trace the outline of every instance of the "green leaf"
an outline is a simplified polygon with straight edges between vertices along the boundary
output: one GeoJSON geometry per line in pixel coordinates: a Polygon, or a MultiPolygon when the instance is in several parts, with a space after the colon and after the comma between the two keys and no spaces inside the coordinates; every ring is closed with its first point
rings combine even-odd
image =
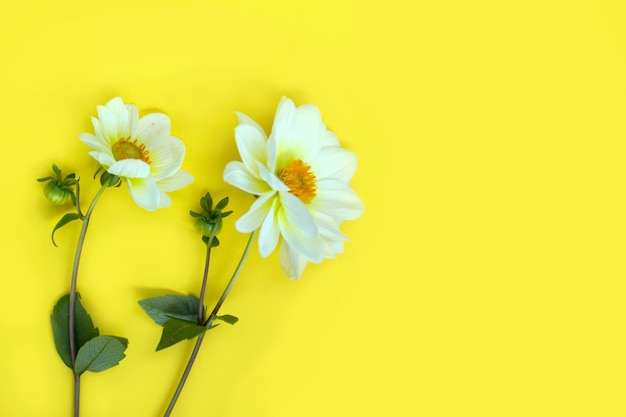
{"type": "Polygon", "coordinates": [[[191,339],[197,336],[207,330],[204,326],[200,326],[193,321],[188,321],[174,318],[167,321],[163,326],[162,336],[156,349],[158,351],[166,348],[186,339],[191,339]]]}
{"type": "Polygon", "coordinates": [[[221,210],[225,208],[227,206],[229,199],[230,198],[226,197],[219,201],[215,208],[217,210],[221,210]]]}
{"type": "Polygon", "coordinates": [[[205,218],[205,216],[203,214],[197,213],[193,211],[189,211],[191,212],[189,213],[192,217],[197,218],[205,218]]]}
{"type": "MultiPolygon", "coordinates": [[[[84,308],[80,300],[80,296],[77,294],[76,313],[75,321],[77,344],[77,349],[79,349],[89,341],[99,335],[99,329],[95,327],[93,322],[90,316],[84,308]]],[[[69,302],[68,304],[68,314],[69,312],[69,302]]],[[[69,317],[68,319],[68,326],[69,324],[69,317]]]]}
{"type": "Polygon", "coordinates": [[[55,246],[57,246],[54,239],[54,235],[56,231],[60,228],[73,221],[80,219],[80,216],[76,213],[66,213],[60,220],[56,225],[54,228],[52,232],[52,241],[55,246]]]}
{"type": "Polygon", "coordinates": [[[100,166],[94,174],[93,177],[94,180],[98,174],[103,170],[105,169],[101,166],[100,166]]]}
{"type": "Polygon", "coordinates": [[[226,314],[227,315],[216,316],[215,319],[220,320],[226,323],[233,325],[238,322],[239,319],[235,316],[226,314]]]}
{"type": "Polygon", "coordinates": [[[38,178],[37,181],[39,182],[54,181],[55,179],[51,177],[44,177],[42,178],[38,178]]]}
{"type": "MultiPolygon", "coordinates": [[[[70,345],[69,326],[69,294],[61,297],[53,309],[51,320],[53,334],[56,350],[63,361],[69,368],[73,368],[70,345]]],[[[75,310],[75,326],[76,332],[77,350],[90,340],[99,335],[98,329],[94,327],[93,322],[91,318],[82,305],[79,293],[77,296],[75,310]]]]}
{"type": "Polygon", "coordinates": [[[228,216],[234,212],[232,211],[228,211],[226,212],[222,212],[221,217],[224,218],[228,216]]]}
{"type": "Polygon", "coordinates": [[[103,371],[117,365],[125,356],[124,352],[128,344],[128,340],[124,338],[112,336],[98,336],[85,343],[78,352],[76,359],[75,369],[75,373],[79,375],[86,371],[97,372],[103,371]]]}
{"type": "Polygon", "coordinates": [[[210,193],[207,193],[205,196],[200,199],[200,202],[201,206],[206,213],[210,213],[211,211],[213,202],[210,193]]]}
{"type": "Polygon", "coordinates": [[[56,164],[53,164],[52,167],[53,171],[54,171],[58,178],[58,179],[62,179],[62,176],[61,171],[56,164]]]}
{"type": "Polygon", "coordinates": [[[169,319],[179,319],[189,321],[196,323],[198,318],[198,311],[199,299],[193,295],[187,296],[172,294],[140,300],[139,303],[146,313],[159,325],[164,325],[169,319]]]}

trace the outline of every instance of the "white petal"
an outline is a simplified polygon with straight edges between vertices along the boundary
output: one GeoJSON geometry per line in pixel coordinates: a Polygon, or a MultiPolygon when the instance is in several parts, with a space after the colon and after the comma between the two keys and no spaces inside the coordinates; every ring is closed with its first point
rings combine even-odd
{"type": "Polygon", "coordinates": [[[249,233],[259,228],[272,207],[275,196],[275,193],[271,192],[259,196],[254,202],[248,212],[236,221],[235,226],[238,231],[244,233],[249,233]]]}
{"type": "Polygon", "coordinates": [[[171,202],[171,198],[165,193],[161,191],[160,193],[159,208],[165,208],[170,206],[172,201],[171,202]]]}
{"type": "Polygon", "coordinates": [[[135,106],[131,105],[125,105],[118,96],[108,102],[105,106],[98,106],[97,110],[101,127],[109,134],[105,136],[112,143],[121,138],[131,137],[133,132],[133,127],[134,121],[137,117],[137,110],[135,106]]]}
{"type": "Polygon", "coordinates": [[[312,170],[315,174],[318,181],[323,179],[330,178],[337,179],[349,185],[357,166],[357,157],[353,152],[337,147],[326,147],[321,149],[317,155],[310,163],[312,170]]]}
{"type": "Polygon", "coordinates": [[[118,126],[120,137],[132,137],[133,135],[134,126],[138,120],[138,112],[136,107],[131,104],[123,104],[121,100],[112,106],[110,105],[111,101],[107,104],[107,108],[109,108],[113,114],[118,123],[118,126]]]}
{"type": "Polygon", "coordinates": [[[314,105],[308,104],[300,106],[296,110],[296,122],[294,129],[292,141],[299,146],[305,146],[304,151],[307,156],[317,154],[323,143],[323,138],[327,130],[325,124],[323,123],[319,109],[314,105]]]}
{"type": "Polygon", "coordinates": [[[173,175],[164,179],[157,181],[158,188],[162,191],[169,192],[178,190],[190,184],[194,181],[194,177],[189,173],[185,171],[178,171],[173,175]]]}
{"type": "Polygon", "coordinates": [[[314,238],[310,238],[304,235],[299,229],[289,222],[285,222],[283,217],[279,215],[278,218],[280,230],[284,240],[288,243],[292,250],[297,251],[309,261],[318,263],[324,259],[324,251],[325,253],[324,241],[319,235],[314,238]]]}
{"type": "Polygon", "coordinates": [[[265,258],[270,255],[274,250],[278,242],[280,233],[278,223],[276,220],[276,210],[279,204],[278,199],[274,199],[272,206],[261,226],[258,240],[260,255],[265,258]]]}
{"type": "Polygon", "coordinates": [[[325,243],[324,258],[327,259],[333,259],[337,257],[337,255],[342,254],[344,250],[344,241],[342,240],[329,239],[325,239],[325,243]]]}
{"type": "Polygon", "coordinates": [[[171,129],[171,123],[169,118],[165,114],[159,113],[151,113],[141,118],[138,123],[138,127],[136,131],[136,136],[139,142],[145,144],[148,149],[152,149],[157,147],[157,145],[152,143],[153,140],[162,136],[169,137],[171,129]]]}
{"type": "Polygon", "coordinates": [[[278,211],[279,217],[283,222],[283,224],[288,224],[297,229],[305,236],[309,238],[314,238],[317,234],[317,228],[311,214],[304,203],[292,194],[285,191],[279,192],[281,205],[278,211]]]}
{"type": "Polygon", "coordinates": [[[322,136],[322,145],[323,147],[330,146],[340,146],[340,144],[336,136],[332,131],[326,130],[322,136]]]}
{"type": "Polygon", "coordinates": [[[110,154],[112,149],[105,143],[97,137],[91,134],[87,133],[79,133],[79,139],[93,150],[98,152],[110,154]]]}
{"type": "Polygon", "coordinates": [[[160,205],[160,192],[153,178],[151,176],[146,178],[128,178],[128,186],[130,194],[138,205],[146,210],[153,211],[157,209],[160,205]]]}
{"type": "Polygon", "coordinates": [[[275,138],[271,137],[267,142],[267,161],[266,166],[270,172],[276,172],[277,161],[278,157],[277,150],[277,146],[275,138]]]}
{"type": "Polygon", "coordinates": [[[91,156],[103,166],[107,168],[112,165],[116,162],[112,155],[106,154],[108,153],[104,153],[93,151],[88,153],[91,156]]]}
{"type": "Polygon", "coordinates": [[[280,250],[280,262],[281,266],[289,278],[296,280],[300,278],[306,266],[307,262],[306,258],[305,258],[295,251],[294,252],[284,240],[280,250]]]}
{"type": "Polygon", "coordinates": [[[257,161],[265,165],[267,159],[266,141],[264,136],[259,133],[258,129],[250,125],[245,124],[241,124],[235,128],[236,143],[243,162],[251,172],[255,172],[257,161]]]}
{"type": "Polygon", "coordinates": [[[104,106],[108,108],[112,111],[116,111],[115,110],[120,108],[124,109],[125,107],[123,100],[119,97],[115,97],[111,99],[104,106]]]}
{"type": "Polygon", "coordinates": [[[139,116],[137,108],[133,105],[127,104],[128,118],[129,116],[128,123],[129,135],[132,139],[132,137],[136,137],[136,133],[138,129],[139,125],[139,116]]]}
{"type": "Polygon", "coordinates": [[[321,119],[321,116],[317,107],[313,105],[304,105],[295,109],[293,103],[289,100],[280,103],[273,130],[269,140],[275,142],[276,152],[276,161],[275,170],[281,169],[294,159],[299,159],[307,161],[315,157],[321,148],[322,144],[322,136],[327,129],[321,119]]]}
{"type": "Polygon", "coordinates": [[[137,159],[126,159],[117,161],[108,168],[107,171],[112,174],[122,177],[131,178],[147,178],[150,174],[150,165],[141,160],[137,159]]]}
{"type": "Polygon", "coordinates": [[[295,149],[292,145],[293,132],[296,121],[296,108],[294,102],[285,97],[282,97],[276,112],[272,129],[268,142],[268,161],[267,165],[271,171],[284,167],[290,160],[303,158],[300,154],[294,154],[295,149]]]}
{"type": "Polygon", "coordinates": [[[316,214],[314,218],[318,227],[320,237],[324,240],[325,247],[324,258],[334,258],[339,254],[343,253],[343,242],[349,238],[339,230],[340,223],[342,222],[327,216],[320,214],[316,214]]]}
{"type": "Polygon", "coordinates": [[[239,124],[244,124],[249,125],[255,128],[263,138],[265,140],[267,140],[267,137],[263,128],[252,119],[250,117],[243,113],[239,112],[235,112],[238,118],[239,124]]]}
{"type": "Polygon", "coordinates": [[[164,136],[151,139],[151,147],[147,146],[150,152],[148,155],[150,159],[151,173],[157,181],[170,176],[179,170],[183,162],[186,150],[184,143],[178,138],[171,136],[164,136]]]}
{"type": "Polygon", "coordinates": [[[94,128],[94,132],[97,139],[103,143],[107,148],[111,148],[115,142],[120,138],[114,137],[111,132],[109,132],[107,128],[101,123],[99,119],[92,117],[92,124],[94,128]]]}
{"type": "Polygon", "coordinates": [[[296,108],[294,102],[286,97],[282,97],[277,108],[275,115],[271,135],[269,136],[275,136],[278,138],[289,138],[292,134],[296,116],[296,108]]]}
{"type": "Polygon", "coordinates": [[[259,195],[270,192],[271,189],[266,182],[253,176],[246,168],[242,162],[238,161],[232,161],[226,165],[223,176],[224,181],[244,191],[255,195],[259,195]]]}
{"type": "Polygon", "coordinates": [[[349,185],[338,180],[328,179],[317,181],[317,195],[310,204],[312,209],[342,220],[353,220],[361,216],[364,210],[364,206],[359,198],[349,185]]]}
{"type": "Polygon", "coordinates": [[[350,240],[345,234],[341,232],[339,228],[343,221],[329,216],[321,213],[316,212],[312,214],[315,222],[318,228],[318,233],[323,234],[325,239],[350,240]]]}
{"type": "Polygon", "coordinates": [[[257,167],[259,174],[264,181],[268,184],[271,189],[278,191],[289,191],[289,187],[282,182],[278,177],[269,171],[265,166],[258,162],[257,163],[257,167]]]}
{"type": "Polygon", "coordinates": [[[97,106],[98,120],[92,120],[96,134],[108,142],[111,147],[116,141],[125,136],[120,136],[120,131],[118,123],[110,109],[103,106],[97,106]]]}

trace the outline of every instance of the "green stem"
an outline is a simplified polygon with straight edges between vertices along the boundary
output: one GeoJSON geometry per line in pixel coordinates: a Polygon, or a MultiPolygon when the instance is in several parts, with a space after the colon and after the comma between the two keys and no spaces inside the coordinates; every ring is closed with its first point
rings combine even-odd
{"type": "MultiPolygon", "coordinates": [[[[77,353],[75,323],[76,318],[75,313],[77,290],[77,286],[78,270],[82,251],[87,230],[92,213],[96,203],[106,188],[108,186],[102,186],[91,203],[85,216],[81,216],[82,225],[78,240],[72,271],[69,302],[69,337],[72,362],[74,365],[77,353]]],[[[75,374],[74,383],[74,416],[78,417],[79,413],[80,391],[80,376],[75,374]]]]}
{"type": "Polygon", "coordinates": [[[232,289],[238,277],[249,254],[253,242],[257,232],[256,229],[250,236],[239,263],[222,295],[216,304],[212,312],[209,317],[204,324],[204,327],[209,328],[217,315],[222,305],[232,289]]]}
{"type": "Polygon", "coordinates": [[[204,310],[203,306],[204,302],[203,302],[205,295],[209,269],[211,252],[211,245],[213,240],[214,234],[212,234],[207,244],[207,248],[205,264],[203,278],[198,305],[198,310],[197,321],[198,325],[202,325],[203,321],[204,310]]]}
{"type": "Polygon", "coordinates": [[[80,375],[79,375],[75,373],[74,376],[74,416],[77,417],[79,416],[80,402],[80,375]]]}
{"type": "MultiPolygon", "coordinates": [[[[204,327],[208,329],[215,319],[220,308],[229,294],[235,283],[246,261],[253,243],[257,231],[253,231],[250,236],[241,258],[227,286],[222,295],[216,304],[212,312],[204,324],[204,327]]],[[[186,367],[174,394],[164,415],[164,417],[169,417],[180,395],[196,359],[204,338],[206,331],[198,336],[193,350],[186,367]]]]}
{"type": "Polygon", "coordinates": [[[212,229],[207,242],[207,249],[204,272],[203,277],[200,294],[198,306],[198,316],[197,321],[198,325],[202,325],[203,321],[204,313],[204,299],[205,295],[209,269],[210,261],[211,251],[215,237],[221,221],[221,213],[218,213],[218,217],[212,229]]]}
{"type": "Polygon", "coordinates": [[[76,200],[76,205],[77,213],[81,218],[82,219],[84,217],[80,206],[80,182],[76,182],[76,192],[75,196],[76,200]]]}

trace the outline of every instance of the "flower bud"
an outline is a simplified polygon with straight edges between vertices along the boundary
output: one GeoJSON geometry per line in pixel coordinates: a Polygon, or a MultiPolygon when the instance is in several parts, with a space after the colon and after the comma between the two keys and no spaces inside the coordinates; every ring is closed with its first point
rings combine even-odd
{"type": "Polygon", "coordinates": [[[74,187],[78,187],[78,180],[73,172],[65,177],[64,178],[61,171],[55,163],[52,167],[55,177],[50,176],[36,179],[38,182],[47,183],[44,189],[44,194],[46,198],[54,204],[59,205],[65,204],[69,198],[71,200],[73,205],[76,205],[76,198],[74,192],[74,187]]]}
{"type": "Polygon", "coordinates": [[[71,192],[66,188],[68,187],[60,186],[54,181],[50,181],[44,188],[44,194],[48,200],[57,205],[61,205],[65,204],[70,196],[71,192]]]}
{"type": "Polygon", "coordinates": [[[121,181],[120,177],[117,176],[106,171],[101,175],[100,180],[102,186],[112,187],[116,187],[120,185],[121,181]]]}
{"type": "MultiPolygon", "coordinates": [[[[209,221],[204,217],[200,217],[196,219],[195,225],[198,230],[204,237],[208,237],[212,234],[215,227],[216,227],[216,223],[209,221]]],[[[217,224],[217,229],[215,232],[215,236],[221,231],[222,227],[222,223],[220,220],[217,224]]]]}
{"type": "Polygon", "coordinates": [[[222,230],[222,219],[233,213],[230,211],[222,211],[228,203],[228,197],[221,199],[213,208],[213,201],[209,192],[199,200],[203,211],[199,213],[192,211],[189,212],[192,217],[195,218],[195,226],[202,235],[203,242],[208,245],[211,235],[213,236],[211,247],[217,247],[220,243],[217,234],[222,230]]]}

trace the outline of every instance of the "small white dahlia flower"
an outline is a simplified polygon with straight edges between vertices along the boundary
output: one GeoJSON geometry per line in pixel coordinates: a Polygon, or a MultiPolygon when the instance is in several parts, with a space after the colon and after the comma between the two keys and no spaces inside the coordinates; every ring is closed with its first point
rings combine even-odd
{"type": "Polygon", "coordinates": [[[299,279],[308,261],[318,263],[327,258],[332,258],[343,251],[343,242],[348,239],[338,228],[344,220],[353,220],[362,215],[364,209],[361,201],[349,185],[357,165],[357,159],[353,152],[341,148],[336,136],[327,129],[316,106],[312,105],[295,106],[292,100],[282,97],[277,110],[269,140],[261,127],[245,114],[237,113],[239,124],[235,130],[235,138],[242,161],[232,161],[225,167],[224,180],[232,185],[258,197],[247,212],[235,222],[237,230],[246,233],[260,228],[258,242],[261,255],[266,258],[273,252],[282,236],[280,259],[282,268],[291,279],[299,279]]]}
{"type": "Polygon", "coordinates": [[[95,134],[83,133],[79,135],[80,140],[93,150],[88,153],[101,164],[106,171],[126,180],[130,194],[139,206],[150,211],[171,205],[171,199],[165,192],[178,190],[194,181],[191,174],[180,170],[185,154],[185,146],[180,139],[170,135],[171,127],[170,120],[164,113],[151,113],[139,119],[137,108],[131,104],[126,104],[117,96],[103,106],[97,106],[98,118],[92,117],[92,122],[95,134]]]}

